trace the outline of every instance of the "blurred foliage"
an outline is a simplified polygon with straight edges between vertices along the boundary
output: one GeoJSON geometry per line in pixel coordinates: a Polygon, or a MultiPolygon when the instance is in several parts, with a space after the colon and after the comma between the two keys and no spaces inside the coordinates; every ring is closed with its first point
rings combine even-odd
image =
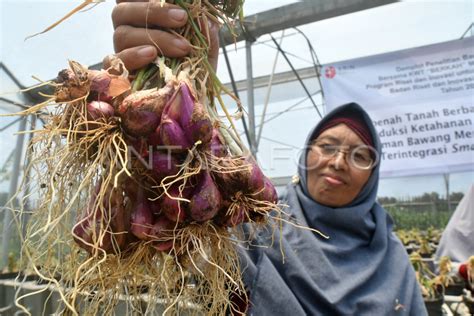
{"type": "MultiPolygon", "coordinates": [[[[379,203],[384,204],[404,203],[415,202],[419,202],[442,203],[447,203],[445,197],[440,196],[440,194],[436,192],[427,193],[427,192],[422,195],[406,198],[384,197],[379,197],[378,199],[379,203]]],[[[453,192],[449,195],[451,201],[459,202],[463,197],[465,195],[461,192],[453,192]]]]}
{"type": "Polygon", "coordinates": [[[425,193],[421,196],[406,198],[382,197],[378,198],[378,202],[384,207],[394,220],[395,224],[395,230],[405,229],[404,230],[416,229],[425,230],[431,227],[439,229],[444,229],[459,202],[463,198],[463,193],[459,192],[454,192],[450,194],[450,203],[448,208],[448,202],[445,197],[440,196],[436,191],[429,193],[425,193]]]}
{"type": "Polygon", "coordinates": [[[397,230],[402,229],[407,230],[415,228],[422,230],[425,230],[431,227],[439,229],[444,229],[454,211],[439,211],[435,212],[431,211],[414,211],[393,207],[385,208],[394,220],[394,229],[397,230]]]}

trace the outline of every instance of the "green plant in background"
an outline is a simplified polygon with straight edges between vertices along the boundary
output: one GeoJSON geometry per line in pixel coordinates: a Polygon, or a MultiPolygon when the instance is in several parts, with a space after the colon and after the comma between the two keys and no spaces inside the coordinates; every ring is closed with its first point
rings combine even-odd
{"type": "Polygon", "coordinates": [[[442,296],[444,288],[440,280],[429,268],[427,264],[422,257],[419,252],[415,252],[410,255],[410,261],[414,269],[416,274],[416,278],[420,286],[424,300],[435,300],[442,296]]]}
{"type": "Polygon", "coordinates": [[[435,228],[433,227],[429,227],[426,231],[427,235],[427,239],[431,242],[437,245],[439,242],[441,238],[442,233],[442,229],[435,228]]]}
{"type": "Polygon", "coordinates": [[[442,234],[442,230],[430,226],[427,230],[421,230],[417,228],[413,228],[409,230],[401,229],[395,231],[395,233],[399,238],[409,254],[416,252],[421,256],[425,258],[430,258],[434,253],[438,244],[442,234]]]}
{"type": "Polygon", "coordinates": [[[395,233],[405,247],[406,246],[409,244],[410,239],[410,235],[408,231],[402,229],[400,230],[395,231],[395,233]]]}
{"type": "Polygon", "coordinates": [[[413,228],[409,230],[410,241],[413,243],[419,242],[417,241],[420,240],[421,236],[421,232],[420,229],[416,228],[413,228]]]}
{"type": "Polygon", "coordinates": [[[438,276],[436,276],[437,282],[443,286],[445,288],[454,283],[454,280],[450,274],[450,273],[452,269],[452,264],[451,259],[447,256],[443,256],[442,258],[441,256],[439,263],[438,276]]]}
{"type": "Polygon", "coordinates": [[[447,199],[435,191],[430,193],[425,193],[421,196],[406,198],[384,197],[379,197],[378,201],[388,212],[394,220],[396,230],[403,229],[407,230],[414,228],[425,230],[432,226],[435,229],[444,229],[448,222],[456,206],[464,195],[462,192],[452,192],[449,196],[449,205],[447,199]]]}
{"type": "Polygon", "coordinates": [[[434,236],[435,229],[433,228],[435,227],[430,227],[426,230],[427,238],[430,239],[434,236]]]}
{"type": "MultiPolygon", "coordinates": [[[[404,245],[407,246],[411,244],[415,244],[421,247],[422,245],[426,250],[431,249],[435,247],[433,246],[438,244],[442,234],[442,230],[433,227],[429,227],[426,231],[422,231],[418,228],[414,228],[409,230],[405,229],[401,229],[395,230],[395,233],[399,238],[404,245]]],[[[425,251],[426,254],[429,251],[425,251]]]]}
{"type": "Polygon", "coordinates": [[[422,234],[418,237],[419,239],[418,240],[420,247],[419,252],[421,256],[426,257],[431,257],[435,250],[434,247],[431,246],[430,242],[427,237],[426,234],[422,234]]]}
{"type": "Polygon", "coordinates": [[[431,227],[434,229],[444,229],[448,222],[453,212],[443,211],[438,211],[434,212],[430,210],[428,211],[416,211],[406,210],[402,208],[398,207],[388,207],[387,211],[390,215],[394,221],[395,228],[396,230],[403,229],[408,230],[414,228],[425,230],[431,227]]]}

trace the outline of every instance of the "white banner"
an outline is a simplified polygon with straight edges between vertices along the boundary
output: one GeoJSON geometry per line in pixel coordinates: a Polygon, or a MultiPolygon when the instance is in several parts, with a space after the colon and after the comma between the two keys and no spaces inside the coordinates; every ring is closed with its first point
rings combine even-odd
{"type": "Polygon", "coordinates": [[[324,66],[322,82],[327,111],[348,102],[356,102],[366,109],[374,122],[383,145],[381,176],[399,176],[416,175],[474,170],[474,37],[453,41],[412,49],[340,62],[324,66]]]}

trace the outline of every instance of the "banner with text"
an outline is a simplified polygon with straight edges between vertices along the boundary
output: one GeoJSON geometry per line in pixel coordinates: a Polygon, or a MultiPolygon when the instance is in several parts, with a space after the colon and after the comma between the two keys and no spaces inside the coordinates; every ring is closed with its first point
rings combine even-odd
{"type": "Polygon", "coordinates": [[[327,111],[345,103],[356,102],[365,108],[373,120],[383,144],[381,175],[386,177],[442,173],[474,170],[474,37],[465,39],[335,63],[323,66],[322,83],[327,111]]]}

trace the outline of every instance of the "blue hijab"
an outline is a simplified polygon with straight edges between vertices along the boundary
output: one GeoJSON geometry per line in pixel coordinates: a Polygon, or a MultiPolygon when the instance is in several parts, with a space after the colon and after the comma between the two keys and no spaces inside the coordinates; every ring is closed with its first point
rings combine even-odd
{"type": "MultiPolygon", "coordinates": [[[[301,181],[289,184],[281,201],[289,206],[286,211],[300,224],[316,229],[330,237],[326,240],[316,233],[287,224],[283,225],[282,238],[280,238],[278,229],[273,235],[267,231],[259,234],[255,242],[260,245],[270,245],[273,239],[272,247],[255,247],[242,254],[242,267],[250,301],[248,313],[255,316],[274,315],[409,315],[423,316],[427,314],[415,274],[403,245],[392,232],[393,222],[386,212],[376,201],[380,163],[375,167],[368,181],[354,201],[347,206],[335,208],[322,205],[313,200],[308,192],[305,169],[307,150],[302,153],[298,174],[301,181]]],[[[353,102],[342,106],[327,114],[311,132],[306,143],[309,144],[320,127],[332,118],[348,111],[361,117],[370,130],[376,151],[381,154],[381,144],[370,118],[360,106],[353,102]]]]}

